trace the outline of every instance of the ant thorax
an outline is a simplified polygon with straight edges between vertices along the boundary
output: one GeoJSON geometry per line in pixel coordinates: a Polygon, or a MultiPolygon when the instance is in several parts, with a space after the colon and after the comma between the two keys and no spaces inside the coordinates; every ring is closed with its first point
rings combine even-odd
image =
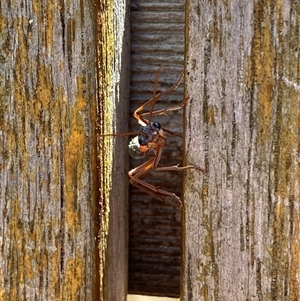
{"type": "Polygon", "coordinates": [[[164,137],[164,136],[161,132],[160,136],[161,127],[159,123],[155,122],[150,125],[145,125],[141,126],[139,132],[140,134],[132,139],[131,140],[128,146],[131,157],[138,159],[140,158],[144,158],[149,149],[154,148],[159,143],[160,137],[164,137]]]}

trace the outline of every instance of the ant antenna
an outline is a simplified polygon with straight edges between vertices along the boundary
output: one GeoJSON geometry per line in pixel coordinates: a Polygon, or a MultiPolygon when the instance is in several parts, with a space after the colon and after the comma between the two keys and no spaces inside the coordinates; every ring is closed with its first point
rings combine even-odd
{"type": "Polygon", "coordinates": [[[136,136],[142,134],[139,132],[128,132],[124,133],[120,133],[116,134],[118,133],[106,134],[101,134],[100,137],[121,137],[132,136],[136,136]]]}
{"type": "Polygon", "coordinates": [[[156,95],[157,88],[158,84],[158,80],[163,68],[163,66],[162,64],[158,70],[157,69],[156,76],[155,83],[154,83],[153,96],[154,101],[152,103],[149,115],[149,124],[152,129],[151,123],[152,113],[154,109],[154,106],[157,100],[156,95]]]}

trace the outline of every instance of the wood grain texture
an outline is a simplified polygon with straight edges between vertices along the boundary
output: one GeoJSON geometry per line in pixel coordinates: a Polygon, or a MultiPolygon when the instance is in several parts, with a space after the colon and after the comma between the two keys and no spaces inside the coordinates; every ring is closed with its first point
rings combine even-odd
{"type": "Polygon", "coordinates": [[[88,1],[63,2],[59,1],[0,1],[0,47],[1,51],[0,86],[0,237],[0,300],[95,300],[96,275],[94,227],[96,183],[93,171],[96,167],[96,162],[94,126],[96,115],[95,54],[93,12],[93,3],[88,1]]]}
{"type": "Polygon", "coordinates": [[[98,106],[98,135],[97,139],[98,161],[98,179],[100,187],[98,198],[98,213],[97,218],[98,226],[99,268],[100,300],[125,301],[127,297],[128,273],[128,151],[126,138],[104,136],[100,135],[127,132],[128,122],[129,80],[129,14],[129,1],[97,1],[95,11],[97,26],[95,39],[97,43],[98,106]]]}
{"type": "Polygon", "coordinates": [[[182,264],[182,300],[299,300],[300,295],[299,218],[299,128],[300,104],[299,59],[299,3],[290,1],[213,1],[188,1],[187,12],[187,64],[186,91],[194,100],[187,106],[186,136],[185,145],[187,162],[206,168],[205,176],[190,170],[184,180],[184,256],[182,264]]]}

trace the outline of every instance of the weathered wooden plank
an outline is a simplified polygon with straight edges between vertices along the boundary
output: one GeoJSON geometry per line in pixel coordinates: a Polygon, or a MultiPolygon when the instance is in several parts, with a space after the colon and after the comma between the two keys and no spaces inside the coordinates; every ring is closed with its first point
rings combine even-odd
{"type": "Polygon", "coordinates": [[[127,132],[128,120],[130,54],[129,49],[129,3],[125,1],[97,1],[95,12],[97,23],[96,39],[97,43],[97,59],[98,93],[98,123],[99,127],[97,144],[98,152],[98,179],[100,184],[98,210],[99,227],[98,236],[100,279],[100,300],[125,301],[127,297],[128,274],[128,162],[127,139],[116,137],[104,137],[100,135],[106,134],[127,132]]]}
{"type": "Polygon", "coordinates": [[[198,2],[188,1],[187,18],[188,33],[187,38],[187,93],[194,99],[187,107],[186,136],[185,145],[187,162],[205,167],[205,175],[190,170],[184,180],[184,197],[185,201],[182,276],[182,300],[299,300],[300,295],[299,226],[299,125],[300,108],[299,63],[299,3],[290,1],[273,2],[269,1],[204,1],[198,2]]]}
{"type": "Polygon", "coordinates": [[[93,3],[89,1],[73,1],[69,2],[51,1],[0,1],[0,47],[1,51],[0,86],[0,213],[0,300],[96,300],[96,276],[94,224],[96,186],[95,175],[96,163],[94,126],[96,115],[95,91],[94,18],[93,3]]]}

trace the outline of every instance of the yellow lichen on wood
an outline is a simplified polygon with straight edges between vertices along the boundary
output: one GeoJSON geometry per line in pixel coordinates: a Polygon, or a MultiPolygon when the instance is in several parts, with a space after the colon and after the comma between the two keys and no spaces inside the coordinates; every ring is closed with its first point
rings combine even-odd
{"type": "MultiPolygon", "coordinates": [[[[113,128],[114,110],[113,106],[115,94],[114,91],[113,70],[114,60],[114,1],[108,1],[102,4],[99,4],[97,12],[97,24],[99,36],[97,36],[97,60],[99,88],[99,116],[100,120],[99,129],[99,134],[108,134],[113,133],[113,128]]],[[[105,278],[104,272],[107,265],[107,252],[109,225],[110,197],[112,186],[112,182],[111,177],[112,173],[113,137],[104,137],[98,136],[99,165],[100,197],[101,216],[100,227],[98,235],[99,242],[100,272],[100,298],[104,299],[105,282],[105,278]]]]}
{"type": "Polygon", "coordinates": [[[81,97],[79,92],[78,92],[75,104],[70,113],[69,120],[69,130],[65,134],[67,138],[65,149],[65,169],[66,173],[65,180],[65,202],[66,208],[65,215],[67,224],[72,238],[75,236],[77,231],[80,231],[80,220],[77,202],[80,202],[80,192],[82,183],[81,178],[83,174],[84,151],[85,141],[83,122],[80,112],[84,106],[84,102],[81,97]]]}
{"type": "Polygon", "coordinates": [[[300,215],[299,208],[295,208],[294,221],[293,219],[294,229],[294,234],[292,239],[291,248],[290,278],[289,285],[290,296],[291,300],[300,300],[300,295],[299,290],[300,282],[299,278],[300,270],[300,229],[299,224],[300,226],[300,221],[299,217],[300,215]]]}
{"type": "Polygon", "coordinates": [[[17,1],[8,6],[2,6],[0,20],[1,36],[5,40],[0,39],[1,52],[0,59],[3,66],[0,71],[0,133],[2,144],[0,143],[1,185],[3,200],[0,204],[0,214],[3,225],[0,229],[0,235],[3,239],[0,257],[4,259],[0,264],[0,279],[0,300],[34,299],[41,300],[68,300],[66,289],[73,300],[87,298],[93,300],[95,263],[94,258],[94,225],[95,177],[91,170],[95,167],[94,149],[95,141],[93,128],[95,116],[94,49],[94,40],[90,36],[93,28],[92,11],[86,3],[66,1],[62,4],[54,2],[44,3],[36,1],[23,2],[17,1]],[[72,51],[66,52],[65,45],[72,51]],[[71,27],[66,28],[70,20],[71,27]]]}
{"type": "MultiPolygon", "coordinates": [[[[49,286],[49,291],[54,295],[57,300],[61,300],[60,293],[61,293],[60,288],[60,276],[58,272],[58,268],[60,263],[60,254],[59,245],[56,245],[54,250],[49,257],[49,273],[50,277],[49,286]]],[[[55,220],[54,225],[56,222],[55,220]]]]}
{"type": "Polygon", "coordinates": [[[78,204],[76,203],[80,201],[80,197],[79,193],[82,185],[81,181],[81,177],[83,172],[83,168],[82,161],[83,163],[84,145],[85,142],[83,130],[80,126],[73,125],[76,123],[76,114],[72,120],[70,129],[71,133],[68,137],[65,149],[65,169],[66,173],[65,180],[65,201],[66,209],[65,214],[67,225],[69,229],[72,240],[79,229],[80,225],[79,213],[77,209],[78,204]]]}
{"type": "Polygon", "coordinates": [[[78,255],[75,260],[75,258],[68,258],[66,262],[65,277],[64,276],[63,287],[63,295],[60,300],[76,300],[78,295],[79,295],[79,291],[82,285],[83,279],[84,274],[83,273],[84,268],[83,263],[80,252],[78,249],[78,255]]]}
{"type": "Polygon", "coordinates": [[[255,7],[254,34],[252,40],[251,56],[249,58],[248,86],[253,89],[254,97],[257,98],[257,107],[255,107],[255,115],[258,121],[258,140],[260,147],[266,147],[265,145],[269,143],[272,135],[271,128],[272,113],[273,104],[275,79],[274,78],[275,72],[273,63],[274,63],[275,50],[271,42],[270,22],[271,22],[269,15],[265,15],[261,4],[256,2],[255,7]],[[265,23],[262,26],[261,22],[265,23]]]}
{"type": "Polygon", "coordinates": [[[193,161],[201,160],[199,153],[207,158],[207,173],[195,183],[187,182],[185,196],[190,202],[185,202],[184,271],[184,300],[229,299],[246,299],[250,296],[259,300],[282,300],[287,297],[291,300],[299,300],[300,245],[299,234],[299,181],[300,177],[299,160],[300,107],[299,60],[299,4],[286,1],[253,1],[242,7],[238,1],[232,1],[228,7],[221,0],[214,3],[206,1],[194,5],[191,1],[188,13],[189,38],[187,64],[187,92],[190,96],[201,95],[200,100],[188,107],[187,136],[201,141],[203,148],[189,144],[188,154],[193,161]],[[199,193],[208,184],[208,207],[205,202],[205,196],[198,197],[199,193]],[[198,121],[203,108],[207,110],[206,119],[198,121]],[[213,114],[207,108],[216,106],[213,114]],[[211,31],[212,25],[217,30],[211,31]]]}

